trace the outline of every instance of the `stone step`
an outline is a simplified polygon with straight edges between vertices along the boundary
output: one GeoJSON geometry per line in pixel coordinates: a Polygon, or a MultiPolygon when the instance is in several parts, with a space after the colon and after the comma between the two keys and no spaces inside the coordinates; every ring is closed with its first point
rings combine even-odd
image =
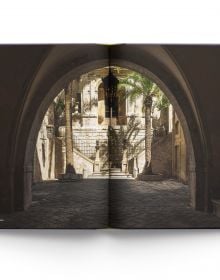
{"type": "Polygon", "coordinates": [[[124,176],[126,177],[122,176],[95,176],[91,175],[86,179],[103,179],[110,180],[114,179],[121,180],[119,179],[129,180],[133,180],[135,179],[131,176],[124,176]]]}
{"type": "Polygon", "coordinates": [[[62,173],[64,174],[59,174],[58,176],[58,180],[61,181],[69,182],[74,181],[82,180],[82,175],[80,174],[66,173],[62,173]]]}
{"type": "Polygon", "coordinates": [[[121,173],[121,168],[110,168],[109,172],[112,173],[121,173]]]}
{"type": "Polygon", "coordinates": [[[98,179],[98,178],[103,179],[133,179],[132,175],[128,173],[121,172],[121,169],[117,170],[119,169],[113,168],[115,169],[110,169],[110,172],[106,172],[94,173],[87,178],[91,178],[98,179]]]}

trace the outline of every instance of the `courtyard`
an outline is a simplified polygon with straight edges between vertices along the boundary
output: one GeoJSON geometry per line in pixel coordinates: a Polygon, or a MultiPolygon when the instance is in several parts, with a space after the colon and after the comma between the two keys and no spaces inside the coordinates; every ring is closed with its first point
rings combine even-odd
{"type": "Polygon", "coordinates": [[[115,180],[93,179],[80,180],[82,181],[62,183],[55,181],[39,183],[33,186],[33,201],[31,206],[28,210],[7,214],[0,214],[0,228],[15,228],[19,229],[32,228],[61,228],[65,229],[102,228],[108,227],[123,228],[213,228],[220,227],[220,219],[212,214],[193,210],[189,205],[189,190],[188,186],[171,179],[158,182],[147,182],[125,179],[115,180]]]}

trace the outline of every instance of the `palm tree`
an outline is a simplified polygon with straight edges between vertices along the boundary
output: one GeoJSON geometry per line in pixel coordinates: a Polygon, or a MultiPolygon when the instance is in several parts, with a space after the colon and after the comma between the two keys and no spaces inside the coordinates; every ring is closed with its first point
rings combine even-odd
{"type": "MultiPolygon", "coordinates": [[[[143,108],[145,115],[145,165],[142,174],[144,175],[148,175],[152,174],[151,155],[152,138],[151,121],[151,117],[153,106],[153,100],[156,96],[158,100],[161,100],[161,96],[163,96],[163,94],[159,87],[152,81],[148,78],[141,75],[135,72],[133,72],[126,77],[120,80],[119,88],[125,88],[126,92],[126,97],[130,98],[131,102],[134,102],[139,96],[143,96],[143,108]]],[[[162,104],[162,100],[160,104],[162,104]]]]}
{"type": "Polygon", "coordinates": [[[65,91],[65,132],[66,152],[66,171],[67,175],[69,173],[76,174],[75,169],[73,165],[73,149],[72,130],[72,82],[70,82],[66,88],[65,91]]]}
{"type": "MultiPolygon", "coordinates": [[[[108,145],[109,161],[116,165],[112,167],[121,167],[121,163],[123,156],[123,147],[125,144],[129,151],[131,151],[135,153],[136,145],[133,145],[133,142],[138,134],[138,133],[140,129],[140,121],[136,120],[135,116],[132,116],[129,121],[127,125],[127,129],[125,129],[123,125],[121,125],[117,133],[116,131],[113,127],[109,126],[108,131],[108,145]]],[[[142,139],[138,141],[139,144],[144,140],[142,139]]]]}
{"type": "Polygon", "coordinates": [[[54,103],[54,124],[55,136],[58,136],[58,130],[59,128],[62,124],[60,119],[63,114],[64,114],[65,108],[65,92],[63,89],[54,100],[53,105],[54,103]]]}

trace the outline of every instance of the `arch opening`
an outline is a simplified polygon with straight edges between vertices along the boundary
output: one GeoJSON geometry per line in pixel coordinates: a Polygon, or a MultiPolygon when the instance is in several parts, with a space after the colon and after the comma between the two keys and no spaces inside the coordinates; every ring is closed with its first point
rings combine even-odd
{"type": "MultiPolygon", "coordinates": [[[[84,65],[78,68],[73,70],[65,75],[60,79],[53,85],[48,93],[42,101],[38,109],[37,114],[33,123],[31,131],[29,137],[26,150],[25,159],[24,177],[25,187],[25,191],[29,190],[29,197],[31,197],[31,191],[33,171],[33,166],[34,152],[37,139],[38,132],[45,114],[50,104],[53,100],[66,84],[72,80],[77,78],[81,75],[89,72],[85,71],[97,69],[95,66],[103,67],[107,65],[103,62],[96,63],[92,64],[84,65]]],[[[199,208],[197,207],[196,188],[196,163],[194,153],[194,148],[187,120],[173,92],[169,88],[164,81],[150,71],[143,67],[127,61],[115,60],[111,63],[118,67],[123,67],[132,71],[136,71],[142,75],[148,77],[157,84],[166,95],[170,101],[176,113],[176,121],[175,125],[178,126],[178,122],[180,122],[188,151],[189,158],[188,159],[189,166],[188,173],[188,183],[190,187],[191,193],[191,205],[195,208],[199,208]]],[[[106,118],[106,110],[103,111],[103,98],[99,98],[102,103],[102,110],[100,105],[100,115],[104,116],[104,114],[106,118]]],[[[101,87],[101,83],[100,78],[97,87],[97,93],[101,87]]],[[[178,151],[174,151],[175,154],[178,154],[178,151]]],[[[125,118],[122,114],[121,119],[125,118]]],[[[178,169],[178,165],[174,168],[178,169]]],[[[99,124],[102,124],[101,120],[99,124]]],[[[176,130],[180,130],[177,127],[176,130]]]]}

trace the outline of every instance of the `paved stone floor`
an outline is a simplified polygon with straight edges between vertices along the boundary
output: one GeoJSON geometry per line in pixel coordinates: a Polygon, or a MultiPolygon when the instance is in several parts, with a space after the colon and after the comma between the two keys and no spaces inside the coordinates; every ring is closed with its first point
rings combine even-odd
{"type": "Polygon", "coordinates": [[[110,211],[111,227],[128,228],[220,228],[220,219],[212,214],[202,212],[193,210],[189,205],[189,187],[173,180],[168,180],[157,182],[129,181],[129,182],[117,180],[112,180],[109,197],[111,206],[110,211]]]}
{"type": "Polygon", "coordinates": [[[18,212],[6,215],[0,215],[0,220],[3,219],[4,221],[0,223],[0,228],[100,228],[108,226],[108,180],[99,180],[98,185],[96,180],[84,180],[80,181],[67,183],[51,182],[36,184],[33,187],[33,199],[32,206],[26,211],[18,212]]]}
{"type": "Polygon", "coordinates": [[[4,215],[0,215],[0,228],[103,228],[108,226],[108,218],[110,218],[110,226],[118,228],[216,228],[220,227],[220,219],[211,214],[195,211],[189,207],[189,191],[187,186],[172,180],[168,180],[160,182],[146,182],[131,180],[100,180],[91,179],[70,183],[62,183],[54,182],[37,184],[33,186],[33,202],[31,207],[26,211],[4,215]],[[108,182],[110,182],[110,188],[108,188],[108,182]]]}

